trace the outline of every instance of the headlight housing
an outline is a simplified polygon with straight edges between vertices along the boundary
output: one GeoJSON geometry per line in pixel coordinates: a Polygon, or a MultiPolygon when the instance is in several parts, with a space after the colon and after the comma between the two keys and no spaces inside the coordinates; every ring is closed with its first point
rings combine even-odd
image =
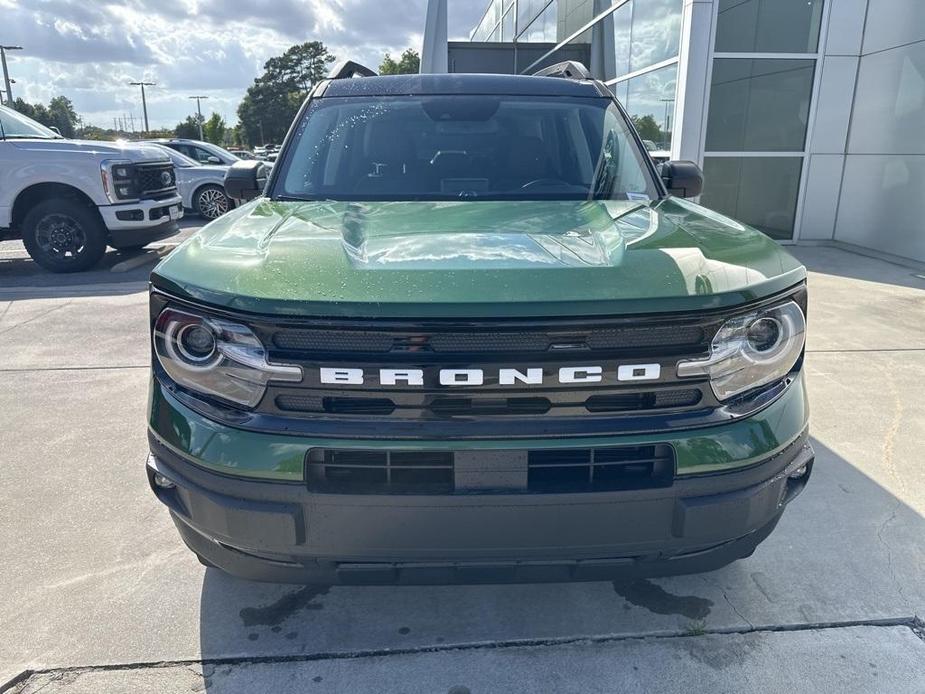
{"type": "Polygon", "coordinates": [[[247,326],[218,318],[167,308],[160,313],[155,322],[153,334],[154,351],[165,372],[178,384],[196,392],[214,396],[229,402],[251,408],[259,403],[270,381],[300,382],[303,376],[301,366],[271,364],[262,343],[247,326]]]}
{"type": "Polygon", "coordinates": [[[709,377],[714,394],[721,401],[729,400],[745,392],[780,380],[790,372],[802,354],[805,341],[806,322],[804,312],[795,301],[787,302],[730,319],[723,324],[712,341],[709,355],[706,359],[684,360],[677,364],[678,377],[709,377]]]}
{"type": "Polygon", "coordinates": [[[139,193],[137,183],[136,168],[134,164],[129,161],[115,160],[106,160],[101,163],[101,177],[103,188],[110,202],[117,203],[138,198],[139,193]]]}

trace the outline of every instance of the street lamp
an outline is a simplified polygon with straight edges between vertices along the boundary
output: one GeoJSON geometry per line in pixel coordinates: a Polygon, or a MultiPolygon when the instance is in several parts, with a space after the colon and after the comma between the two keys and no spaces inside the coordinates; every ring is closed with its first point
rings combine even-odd
{"type": "Polygon", "coordinates": [[[12,102],[11,81],[9,77],[6,59],[6,51],[13,50],[22,50],[22,46],[10,45],[0,45],[0,62],[2,62],[2,68],[4,80],[7,104],[11,106],[12,102]]]}
{"type": "Polygon", "coordinates": [[[201,111],[201,106],[200,101],[204,99],[208,99],[210,97],[201,95],[197,95],[195,96],[189,96],[188,99],[195,99],[197,102],[198,124],[199,128],[199,137],[200,141],[204,140],[203,133],[203,119],[201,111]]]}
{"type": "Polygon", "coordinates": [[[140,81],[138,82],[129,82],[130,86],[141,86],[141,92],[144,118],[145,132],[147,134],[149,130],[147,109],[146,105],[145,86],[153,86],[157,83],[140,81]]]}

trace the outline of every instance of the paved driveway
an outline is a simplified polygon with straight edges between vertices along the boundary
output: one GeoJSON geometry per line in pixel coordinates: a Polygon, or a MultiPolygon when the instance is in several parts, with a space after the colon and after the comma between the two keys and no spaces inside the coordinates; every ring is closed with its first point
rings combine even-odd
{"type": "Polygon", "coordinates": [[[811,485],[786,513],[777,531],[750,558],[711,574],[619,584],[600,583],[515,586],[319,588],[252,584],[204,568],[183,548],[166,513],[148,491],[143,473],[148,355],[145,277],[150,265],[135,271],[64,278],[42,274],[10,244],[0,245],[0,581],[0,683],[17,679],[12,691],[74,692],[259,691],[495,692],[500,691],[924,692],[925,645],[915,632],[915,617],[925,612],[925,467],[921,451],[925,427],[925,277],[913,270],[831,248],[796,248],[796,254],[811,268],[808,360],[817,463],[811,485]]]}

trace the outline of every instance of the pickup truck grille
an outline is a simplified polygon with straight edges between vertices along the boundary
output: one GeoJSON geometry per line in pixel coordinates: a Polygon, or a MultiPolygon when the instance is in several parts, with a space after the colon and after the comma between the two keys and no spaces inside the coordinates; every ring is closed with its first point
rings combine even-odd
{"type": "Polygon", "coordinates": [[[156,164],[140,164],[136,168],[137,185],[140,199],[159,199],[172,196],[177,191],[176,176],[174,166],[170,163],[158,163],[156,164]]]}

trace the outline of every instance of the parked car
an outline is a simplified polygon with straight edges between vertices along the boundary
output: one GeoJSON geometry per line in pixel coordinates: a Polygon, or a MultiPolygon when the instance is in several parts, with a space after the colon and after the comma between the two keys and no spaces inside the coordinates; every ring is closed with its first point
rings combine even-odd
{"type": "Polygon", "coordinates": [[[218,145],[203,141],[183,138],[163,138],[151,141],[164,145],[173,149],[201,164],[207,165],[212,164],[229,166],[241,159],[218,145]]]}
{"type": "Polygon", "coordinates": [[[642,142],[651,159],[657,164],[663,163],[670,160],[670,150],[660,149],[656,143],[652,140],[644,139],[642,142]]]}
{"type": "Polygon", "coordinates": [[[0,237],[21,237],[30,256],[42,267],[54,272],[69,272],[89,269],[102,258],[108,245],[120,249],[136,248],[177,233],[177,222],[183,215],[181,199],[177,191],[174,165],[160,149],[129,143],[70,140],[7,107],[0,106],[0,237]]]}
{"type": "Polygon", "coordinates": [[[538,76],[440,74],[346,79],[371,70],[347,64],[304,103],[268,186],[263,162],[235,162],[225,177],[229,196],[252,201],[210,225],[167,257],[151,274],[152,379],[150,391],[148,480],[188,546],[206,565],[252,579],[300,583],[423,583],[614,580],[713,570],[752,553],[807,484],[813,465],[803,364],[807,306],[806,268],[763,233],[684,199],[700,194],[703,174],[691,161],[653,165],[627,115],[606,86],[571,63],[546,69],[538,76]]]}
{"type": "Polygon", "coordinates": [[[238,149],[230,149],[227,151],[240,159],[245,160],[253,160],[258,158],[254,153],[246,150],[238,149]]]}
{"type": "Polygon", "coordinates": [[[182,198],[184,207],[209,220],[217,219],[234,207],[233,201],[226,195],[224,187],[224,177],[228,167],[223,165],[203,165],[184,155],[158,142],[151,142],[152,146],[164,151],[173,163],[176,171],[178,189],[182,198]]]}

